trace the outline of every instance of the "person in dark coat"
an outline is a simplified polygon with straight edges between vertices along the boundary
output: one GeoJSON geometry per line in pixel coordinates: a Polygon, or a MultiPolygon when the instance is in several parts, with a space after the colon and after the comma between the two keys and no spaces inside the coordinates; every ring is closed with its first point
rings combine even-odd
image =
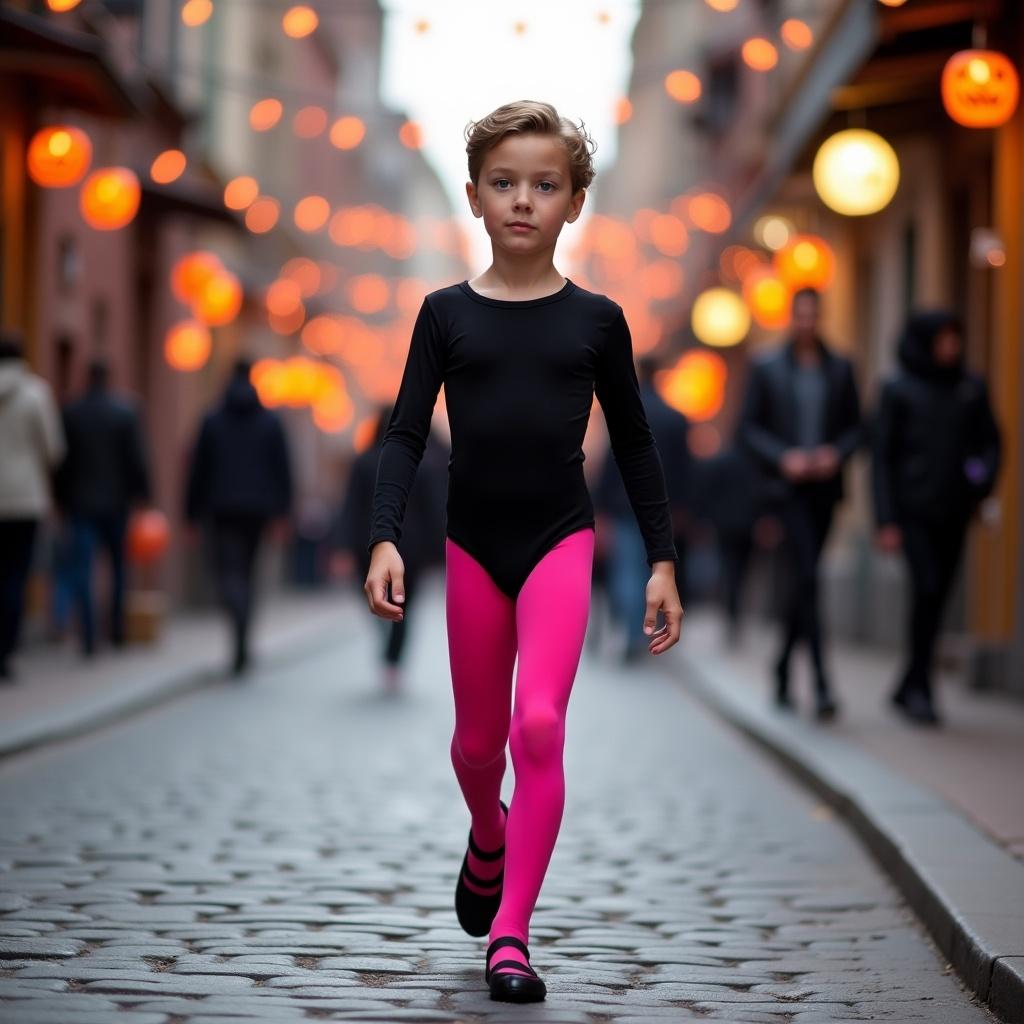
{"type": "MultiPolygon", "coordinates": [[[[385,635],[382,651],[384,670],[382,687],[385,693],[394,694],[402,689],[401,663],[407,643],[407,622],[410,606],[414,607],[423,573],[432,566],[443,564],[444,558],[445,519],[448,449],[432,430],[428,435],[424,454],[410,490],[404,529],[398,547],[405,566],[405,614],[401,621],[380,621],[385,635]]],[[[369,571],[370,556],[367,550],[373,498],[382,441],[393,410],[393,404],[381,406],[372,443],[353,460],[335,531],[335,547],[351,554],[356,566],[355,582],[362,596],[364,581],[369,571]]]]}
{"type": "Polygon", "coordinates": [[[738,438],[766,470],[784,530],[789,583],[786,597],[781,650],[775,663],[775,703],[782,708],[792,708],[789,691],[790,659],[797,640],[802,637],[809,647],[814,670],[817,718],[830,719],[838,710],[824,666],[822,634],[818,606],[818,565],[837,503],[843,495],[843,467],[862,443],[862,427],[858,394],[852,364],[826,346],[819,335],[820,295],[812,289],[802,289],[793,296],[791,336],[784,346],[751,364],[738,438]]]}
{"type": "Polygon", "coordinates": [[[956,316],[946,311],[923,311],[910,315],[898,348],[900,371],[882,387],[873,434],[872,479],[878,546],[889,553],[903,549],[911,579],[911,599],[907,630],[908,664],[890,701],[912,721],[939,725],[930,679],[933,654],[970,519],[981,501],[993,490],[1000,462],[1000,438],[984,380],[965,370],[962,328],[956,316]]]}
{"type": "Polygon", "coordinates": [[[109,367],[103,359],[90,362],[86,392],[61,410],[67,443],[67,455],[57,475],[56,495],[69,532],[69,573],[75,605],[78,611],[83,653],[90,657],[96,649],[96,633],[93,590],[94,563],[97,546],[102,547],[108,556],[111,575],[109,629],[111,642],[118,647],[124,643],[124,602],[126,567],[126,537],[129,514],[134,506],[150,502],[150,483],[147,453],[136,403],[109,390],[109,367]]]}
{"type": "MultiPolygon", "coordinates": [[[[610,542],[606,558],[605,581],[612,617],[627,634],[623,660],[628,663],[646,656],[649,639],[643,631],[646,583],[650,576],[643,539],[629,501],[619,469],[609,449],[598,475],[593,494],[595,509],[609,528],[610,542]]],[[[692,494],[693,459],[688,444],[689,421],[686,416],[666,403],[654,387],[654,376],[660,366],[656,356],[644,356],[637,360],[637,373],[642,404],[657,447],[664,474],[671,512],[674,545],[678,554],[675,570],[677,590],[685,604],[685,552],[692,494]]]]}
{"type": "Polygon", "coordinates": [[[192,455],[187,484],[186,515],[189,522],[205,526],[220,598],[230,618],[234,645],[233,673],[240,676],[249,666],[249,641],[253,604],[254,574],[259,548],[269,521],[288,517],[293,495],[291,464],[284,429],[277,415],[263,406],[250,379],[251,363],[243,358],[236,363],[221,402],[204,417],[192,455]]]}

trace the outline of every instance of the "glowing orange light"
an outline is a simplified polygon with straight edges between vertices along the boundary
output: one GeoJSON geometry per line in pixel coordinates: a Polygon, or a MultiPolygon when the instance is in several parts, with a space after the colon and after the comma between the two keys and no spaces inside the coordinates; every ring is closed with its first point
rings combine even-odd
{"type": "Polygon", "coordinates": [[[49,8],[55,12],[64,12],[74,9],[82,0],[47,0],[49,8]]]}
{"type": "Polygon", "coordinates": [[[151,165],[150,174],[153,181],[159,184],[168,184],[178,179],[185,171],[187,164],[186,155],[179,149],[170,149],[164,151],[157,156],[151,165]]]}
{"type": "Polygon", "coordinates": [[[998,127],[1007,122],[1015,112],[1019,101],[1020,86],[1018,73],[1012,62],[1003,54],[987,50],[966,50],[954,54],[945,65],[941,81],[941,89],[944,106],[950,117],[963,126],[977,128],[998,127]]]}
{"type": "Polygon", "coordinates": [[[762,37],[752,37],[745,42],[741,51],[742,58],[747,65],[754,70],[765,72],[775,67],[778,61],[778,52],[776,47],[768,40],[762,37]]]}
{"type": "Polygon", "coordinates": [[[227,183],[224,193],[224,202],[228,208],[236,210],[243,210],[249,207],[257,197],[259,193],[259,185],[255,178],[248,176],[241,176],[233,179],[227,183]]]}
{"type": "Polygon", "coordinates": [[[183,372],[192,372],[203,367],[208,361],[212,346],[210,332],[206,325],[196,320],[186,320],[172,326],[165,337],[164,352],[166,361],[173,369],[183,372]]]}
{"type": "Polygon", "coordinates": [[[298,286],[302,297],[308,297],[316,293],[320,288],[323,278],[323,268],[312,260],[304,257],[297,257],[290,260],[282,267],[280,276],[295,282],[298,286]]]}
{"type": "Polygon", "coordinates": [[[793,292],[806,286],[820,291],[828,287],[833,278],[835,269],[835,258],[832,249],[824,239],[814,235],[802,234],[791,239],[789,243],[776,253],[774,259],[775,268],[779,276],[793,292]]]}
{"type": "Polygon", "coordinates": [[[793,50],[803,50],[809,48],[813,43],[814,39],[813,32],[808,24],[800,19],[791,18],[784,21],[780,30],[783,41],[793,50]]]}
{"type": "Polygon", "coordinates": [[[122,167],[108,167],[92,172],[82,185],[80,196],[80,209],[84,219],[92,227],[99,230],[114,230],[122,228],[133,220],[138,210],[141,199],[141,188],[137,176],[130,169],[122,167]]]}
{"type": "Polygon", "coordinates": [[[294,280],[286,278],[279,278],[268,287],[266,295],[266,306],[269,313],[273,316],[283,318],[291,316],[302,306],[302,295],[300,287],[294,280]]]}
{"type": "Polygon", "coordinates": [[[353,449],[357,454],[368,449],[372,443],[378,428],[379,416],[367,416],[359,422],[353,433],[353,449]]]}
{"type": "Polygon", "coordinates": [[[197,319],[210,326],[223,326],[235,319],[240,311],[243,300],[243,291],[239,280],[232,272],[223,269],[205,281],[193,303],[193,311],[197,319]]]}
{"type": "Polygon", "coordinates": [[[135,564],[149,564],[158,561],[166,551],[169,543],[170,533],[167,517],[156,508],[134,511],[129,520],[126,538],[126,550],[129,561],[135,564]]]}
{"type": "Polygon", "coordinates": [[[276,333],[286,337],[293,335],[300,330],[305,320],[305,307],[301,302],[298,307],[290,313],[280,316],[273,314],[268,314],[268,322],[270,326],[276,333]]]}
{"type": "Polygon", "coordinates": [[[678,295],[682,288],[683,280],[682,268],[674,260],[665,259],[655,261],[642,269],[639,276],[639,284],[644,293],[653,300],[666,300],[678,295]]]}
{"type": "Polygon", "coordinates": [[[329,315],[322,315],[310,319],[302,329],[301,338],[304,345],[312,351],[318,354],[325,355],[338,353],[342,346],[344,338],[342,325],[337,318],[329,315]]]}
{"type": "Polygon", "coordinates": [[[408,121],[403,124],[399,130],[399,140],[406,148],[413,149],[418,149],[422,147],[423,139],[423,134],[422,127],[416,122],[408,121]]]}
{"type": "Polygon", "coordinates": [[[733,10],[738,6],[739,0],[705,0],[706,5],[718,12],[728,12],[733,10]]]}
{"type": "Polygon", "coordinates": [[[743,283],[743,297],[755,320],[761,327],[771,330],[782,328],[790,322],[791,294],[789,287],[772,269],[764,268],[748,274],[743,283]]]}
{"type": "Polygon", "coordinates": [[[894,8],[902,6],[907,0],[878,0],[885,6],[894,8]]]}
{"type": "Polygon", "coordinates": [[[268,196],[260,196],[248,207],[245,217],[245,222],[248,229],[257,235],[268,232],[276,225],[280,214],[280,206],[276,199],[268,196]]]}
{"type": "Polygon", "coordinates": [[[702,85],[698,76],[689,70],[678,69],[671,72],[665,77],[664,86],[666,93],[673,99],[680,103],[687,104],[692,103],[700,98],[702,91],[702,85]]]}
{"type": "Polygon", "coordinates": [[[362,313],[372,313],[381,311],[387,304],[389,296],[389,290],[387,282],[378,274],[362,274],[352,278],[348,285],[348,292],[350,301],[354,309],[362,313]]]}
{"type": "Polygon", "coordinates": [[[273,98],[267,98],[257,102],[250,108],[249,121],[254,131],[267,131],[274,127],[281,119],[283,112],[283,106],[280,100],[273,98]]]}
{"type": "Polygon", "coordinates": [[[328,123],[328,116],[326,110],[318,106],[312,105],[301,108],[294,116],[292,122],[293,132],[300,138],[309,139],[317,137],[325,131],[328,123]]]}
{"type": "Polygon", "coordinates": [[[720,410],[724,402],[726,381],[728,373],[725,361],[715,353],[703,350],[690,350],[683,354],[673,367],[656,375],[656,389],[667,404],[678,410],[696,423],[713,418],[720,410]]]}
{"type": "Polygon", "coordinates": [[[197,27],[208,21],[213,12],[213,5],[212,0],[187,0],[181,10],[181,20],[188,27],[197,27]]]}
{"type": "Polygon", "coordinates": [[[214,253],[206,251],[194,251],[183,256],[175,263],[171,273],[171,289],[178,301],[190,305],[196,301],[207,283],[219,273],[223,272],[224,268],[220,260],[214,253]]]}
{"type": "Polygon", "coordinates": [[[613,119],[615,123],[620,125],[626,123],[631,119],[633,112],[633,105],[631,101],[628,97],[623,96],[616,99],[613,109],[613,119]]]}
{"type": "Polygon", "coordinates": [[[342,388],[334,388],[327,394],[314,402],[312,410],[312,415],[315,425],[321,430],[328,433],[337,433],[346,429],[352,421],[354,416],[354,406],[347,392],[342,388]]]}
{"type": "Polygon", "coordinates": [[[344,116],[337,119],[332,126],[330,132],[330,142],[338,149],[347,150],[356,148],[365,136],[365,126],[363,120],[356,116],[344,116]]]}
{"type": "Polygon", "coordinates": [[[324,196],[312,195],[303,198],[296,204],[294,212],[294,222],[299,229],[309,233],[317,231],[324,227],[330,216],[330,204],[324,196]]]}
{"type": "Polygon", "coordinates": [[[92,146],[88,135],[80,129],[70,126],[62,125],[41,128],[32,138],[27,149],[27,167],[29,175],[35,183],[43,187],[55,188],[72,186],[80,182],[87,172],[92,156],[92,146]]]}
{"type": "Polygon", "coordinates": [[[714,193],[708,192],[695,195],[689,198],[687,205],[687,211],[690,219],[694,226],[703,231],[716,234],[725,232],[731,224],[731,211],[726,201],[720,196],[714,193]]]}
{"type": "Polygon", "coordinates": [[[282,19],[282,26],[286,35],[296,39],[303,38],[314,32],[319,23],[319,17],[313,9],[305,5],[297,5],[286,11],[282,19]]]}
{"type": "Polygon", "coordinates": [[[686,252],[688,245],[688,234],[685,226],[681,219],[671,214],[658,214],[651,219],[648,225],[649,236],[653,246],[665,256],[679,256],[686,252]]]}

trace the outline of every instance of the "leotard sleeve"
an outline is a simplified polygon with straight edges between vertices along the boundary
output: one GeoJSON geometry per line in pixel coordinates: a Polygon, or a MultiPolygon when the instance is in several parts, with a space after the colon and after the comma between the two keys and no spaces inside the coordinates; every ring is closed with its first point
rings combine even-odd
{"type": "Polygon", "coordinates": [[[617,311],[608,329],[595,374],[595,393],[604,413],[612,450],[645,543],[648,564],[662,560],[676,561],[678,556],[673,542],[669,503],[662,463],[643,406],[633,360],[631,334],[621,307],[617,311]]]}
{"type": "Polygon", "coordinates": [[[400,539],[408,496],[425,449],[433,410],[444,377],[446,345],[433,311],[425,297],[413,328],[407,360],[390,422],[383,439],[377,469],[371,518],[368,551],[378,542],[387,540],[397,544],[400,539]]]}

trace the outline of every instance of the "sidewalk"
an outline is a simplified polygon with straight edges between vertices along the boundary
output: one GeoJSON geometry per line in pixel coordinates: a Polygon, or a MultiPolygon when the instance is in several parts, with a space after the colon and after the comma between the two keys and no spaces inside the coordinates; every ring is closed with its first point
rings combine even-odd
{"type": "MultiPolygon", "coordinates": [[[[52,741],[77,735],[197,687],[224,679],[230,659],[228,627],[217,609],[202,612],[178,616],[166,623],[160,640],[152,646],[134,645],[121,650],[103,648],[93,660],[83,660],[74,645],[43,645],[20,652],[16,659],[17,681],[0,687],[0,758],[52,741]]],[[[311,593],[289,593],[272,596],[257,605],[252,652],[257,665],[312,651],[361,620],[346,612],[356,599],[350,588],[339,587],[311,593]]]]}
{"type": "Polygon", "coordinates": [[[1024,794],[1024,704],[1006,695],[969,691],[949,674],[938,681],[936,702],[946,724],[936,730],[907,723],[890,708],[887,698],[898,668],[898,656],[833,644],[828,653],[840,715],[836,721],[821,726],[812,719],[812,688],[809,673],[798,654],[791,692],[799,708],[795,714],[774,709],[769,673],[775,634],[760,624],[749,625],[740,645],[725,646],[720,620],[708,612],[688,614],[675,658],[666,665],[682,676],[683,684],[782,761],[843,815],[880,860],[965,981],[1007,1020],[1024,1021],[1024,794]]]}

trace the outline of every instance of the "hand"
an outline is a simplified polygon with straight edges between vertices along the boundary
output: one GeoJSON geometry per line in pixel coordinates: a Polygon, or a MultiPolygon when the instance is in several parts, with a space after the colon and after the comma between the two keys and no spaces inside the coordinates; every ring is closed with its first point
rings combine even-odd
{"type": "Polygon", "coordinates": [[[840,466],[839,453],[833,445],[821,445],[812,450],[810,454],[811,468],[811,474],[817,479],[828,479],[836,475],[840,466]]]}
{"type": "Polygon", "coordinates": [[[879,528],[876,534],[876,545],[880,551],[891,554],[899,551],[902,545],[902,533],[899,527],[893,524],[888,524],[879,528]]]}
{"type": "Polygon", "coordinates": [[[649,651],[655,655],[664,653],[679,641],[683,611],[675,582],[675,564],[671,561],[655,562],[652,576],[647,585],[646,592],[646,612],[644,622],[644,631],[650,638],[649,651]],[[655,629],[658,610],[662,612],[665,621],[661,628],[655,629]]]}
{"type": "Polygon", "coordinates": [[[371,554],[371,562],[364,588],[371,612],[379,617],[395,621],[402,621],[404,617],[404,563],[394,543],[389,541],[381,541],[374,545],[371,554]],[[394,603],[387,601],[387,587],[390,582],[394,603]]]}
{"type": "Polygon", "coordinates": [[[782,456],[779,464],[782,475],[791,482],[799,482],[807,478],[811,470],[811,461],[806,451],[799,448],[792,448],[785,451],[782,456]]]}

